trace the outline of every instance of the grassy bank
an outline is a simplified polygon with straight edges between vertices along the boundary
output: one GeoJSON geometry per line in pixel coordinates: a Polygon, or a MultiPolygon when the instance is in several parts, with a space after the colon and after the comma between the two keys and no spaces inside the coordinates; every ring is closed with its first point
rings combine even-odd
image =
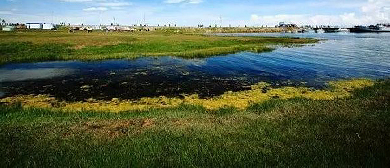
{"type": "Polygon", "coordinates": [[[242,110],[231,107],[225,107],[218,109],[209,109],[195,105],[182,105],[172,108],[143,110],[122,113],[72,112],[63,112],[32,108],[23,108],[17,105],[11,106],[0,106],[0,166],[5,167],[131,167],[137,166],[164,167],[250,167],[268,166],[293,167],[385,167],[390,164],[390,126],[390,80],[376,82],[373,86],[349,90],[351,96],[329,100],[317,100],[301,98],[280,99],[276,98],[260,103],[254,103],[242,110]]]}
{"type": "Polygon", "coordinates": [[[142,56],[178,56],[187,58],[202,57],[233,53],[241,51],[263,52],[272,50],[272,45],[288,45],[312,43],[317,41],[312,39],[277,38],[263,37],[226,37],[206,36],[198,34],[188,34],[158,31],[151,32],[121,33],[116,32],[110,33],[98,32],[90,33],[80,32],[74,33],[60,32],[41,32],[4,32],[0,33],[0,63],[40,61],[53,60],[95,60],[125,58],[134,58],[142,56]]]}

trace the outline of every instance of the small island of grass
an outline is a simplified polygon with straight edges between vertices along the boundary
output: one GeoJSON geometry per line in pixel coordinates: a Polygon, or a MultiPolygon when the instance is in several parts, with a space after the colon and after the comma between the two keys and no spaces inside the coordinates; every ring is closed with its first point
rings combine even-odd
{"type": "Polygon", "coordinates": [[[51,61],[54,60],[94,60],[132,58],[147,56],[177,56],[185,58],[190,58],[203,57],[233,53],[243,51],[260,52],[271,51],[274,45],[294,45],[318,42],[314,39],[305,39],[281,37],[280,38],[268,37],[229,37],[213,36],[193,33],[189,34],[159,31],[143,32],[99,32],[87,33],[83,32],[69,33],[64,31],[50,32],[28,32],[22,32],[0,33],[0,63],[19,62],[51,61]]]}

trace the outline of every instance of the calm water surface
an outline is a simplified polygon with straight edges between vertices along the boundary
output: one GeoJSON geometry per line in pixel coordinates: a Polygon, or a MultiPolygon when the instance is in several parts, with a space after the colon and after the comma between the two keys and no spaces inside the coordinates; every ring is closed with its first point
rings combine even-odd
{"type": "Polygon", "coordinates": [[[113,98],[134,99],[149,96],[178,96],[196,93],[203,97],[219,95],[229,90],[235,91],[249,89],[251,84],[263,81],[278,85],[305,85],[311,87],[322,87],[329,80],[364,77],[374,79],[390,77],[390,33],[384,34],[354,34],[348,33],[326,34],[216,34],[218,35],[241,36],[282,36],[309,37],[323,39],[328,39],[317,44],[291,48],[279,48],[272,52],[259,54],[246,52],[200,59],[184,59],[173,57],[159,57],[155,58],[149,57],[132,60],[114,60],[94,62],[68,61],[12,64],[0,66],[0,96],[4,97],[19,94],[49,94],[63,100],[78,101],[90,98],[109,100],[113,98]]]}

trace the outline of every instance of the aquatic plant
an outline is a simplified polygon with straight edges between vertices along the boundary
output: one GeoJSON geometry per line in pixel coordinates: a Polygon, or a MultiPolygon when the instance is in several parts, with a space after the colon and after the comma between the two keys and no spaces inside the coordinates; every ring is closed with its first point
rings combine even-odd
{"type": "Polygon", "coordinates": [[[330,88],[326,90],[316,90],[304,87],[289,87],[273,88],[268,84],[263,82],[253,86],[251,90],[236,92],[227,92],[223,95],[207,99],[202,99],[197,96],[199,95],[188,95],[183,98],[168,98],[163,96],[155,98],[142,98],[136,101],[115,99],[112,101],[90,100],[85,102],[63,102],[59,101],[54,98],[47,95],[40,95],[36,96],[32,95],[26,95],[4,98],[0,100],[0,102],[10,104],[20,103],[24,107],[33,107],[58,109],[70,111],[82,111],[86,110],[119,112],[137,110],[144,110],[154,108],[169,108],[176,107],[183,104],[202,106],[210,110],[215,110],[226,107],[231,107],[243,110],[254,104],[264,102],[273,99],[278,99],[305,98],[315,100],[332,100],[340,98],[345,98],[351,96],[351,91],[374,85],[373,81],[366,79],[356,79],[352,80],[346,80],[330,82],[329,85],[330,88]]]}

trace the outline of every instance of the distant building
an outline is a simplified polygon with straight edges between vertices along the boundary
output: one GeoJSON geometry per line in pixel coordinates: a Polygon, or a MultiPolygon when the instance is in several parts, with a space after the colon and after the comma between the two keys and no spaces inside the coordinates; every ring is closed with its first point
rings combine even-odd
{"type": "Polygon", "coordinates": [[[118,29],[116,30],[121,31],[131,31],[131,28],[126,26],[120,26],[116,28],[118,29]]]}
{"type": "Polygon", "coordinates": [[[280,22],[278,26],[280,28],[295,28],[298,26],[295,24],[290,23],[288,24],[284,22],[280,22]]]}
{"type": "Polygon", "coordinates": [[[103,30],[104,29],[103,26],[99,25],[94,25],[90,27],[94,30],[103,30]]]}
{"type": "Polygon", "coordinates": [[[15,30],[15,26],[4,26],[3,28],[2,26],[2,31],[14,31],[15,30]]]}
{"type": "Polygon", "coordinates": [[[51,23],[43,23],[42,25],[42,29],[45,30],[54,30],[55,29],[55,25],[51,23]]]}
{"type": "Polygon", "coordinates": [[[27,30],[28,29],[43,29],[43,24],[41,23],[26,23],[27,30]]]}
{"type": "Polygon", "coordinates": [[[26,25],[24,24],[17,24],[16,27],[16,29],[27,29],[26,25]]]}
{"type": "Polygon", "coordinates": [[[70,25],[71,30],[75,31],[76,30],[83,30],[83,26],[79,25],[70,25]]]}
{"type": "Polygon", "coordinates": [[[137,30],[129,26],[108,26],[104,28],[106,29],[104,30],[109,31],[128,31],[126,32],[133,31],[137,30]]]}
{"type": "Polygon", "coordinates": [[[116,31],[117,30],[117,26],[116,26],[110,25],[112,26],[107,26],[106,29],[106,31],[116,31]]]}
{"type": "Polygon", "coordinates": [[[56,28],[54,24],[50,23],[26,23],[27,30],[28,29],[34,29],[43,30],[41,29],[46,30],[54,30],[56,28]]]}

